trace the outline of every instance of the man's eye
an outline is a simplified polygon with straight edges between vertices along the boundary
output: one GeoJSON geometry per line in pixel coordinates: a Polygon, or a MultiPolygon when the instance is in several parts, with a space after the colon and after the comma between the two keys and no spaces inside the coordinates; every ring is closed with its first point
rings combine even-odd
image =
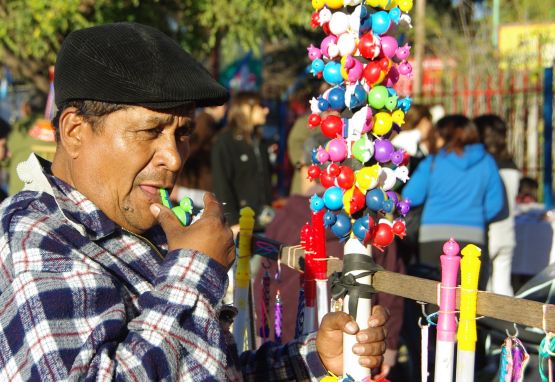
{"type": "Polygon", "coordinates": [[[157,136],[161,134],[163,130],[163,128],[159,127],[155,127],[157,128],[154,128],[143,130],[146,134],[153,136],[157,136]]]}
{"type": "Polygon", "coordinates": [[[194,130],[194,124],[191,123],[183,126],[176,130],[176,137],[180,140],[184,140],[189,137],[190,137],[194,130]]]}

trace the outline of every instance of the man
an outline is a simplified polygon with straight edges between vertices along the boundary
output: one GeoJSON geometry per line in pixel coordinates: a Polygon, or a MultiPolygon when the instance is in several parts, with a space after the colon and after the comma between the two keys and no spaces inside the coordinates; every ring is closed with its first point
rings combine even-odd
{"type": "Polygon", "coordinates": [[[224,221],[221,206],[211,194],[205,197],[205,212],[199,220],[185,229],[160,202],[159,188],[171,189],[185,160],[194,107],[224,103],[228,93],[210,77],[204,69],[167,36],[152,28],[127,22],[99,26],[70,33],[64,42],[56,62],[55,83],[58,112],[56,118],[57,150],[52,164],[33,156],[18,169],[26,188],[3,204],[0,255],[0,380],[193,380],[309,380],[324,376],[326,369],[340,374],[342,366],[342,332],[356,334],[360,343],[354,346],[363,366],[378,367],[384,348],[384,310],[378,308],[370,320],[370,329],[359,332],[356,323],[345,314],[329,314],[318,333],[280,348],[268,344],[257,352],[237,355],[217,317],[227,283],[226,272],[235,257],[231,231],[224,221]]]}

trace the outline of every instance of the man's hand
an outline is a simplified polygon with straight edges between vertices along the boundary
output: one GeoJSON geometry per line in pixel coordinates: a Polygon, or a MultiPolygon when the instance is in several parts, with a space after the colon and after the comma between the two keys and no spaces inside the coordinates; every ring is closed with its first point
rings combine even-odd
{"type": "Polygon", "coordinates": [[[157,219],[165,233],[168,241],[168,250],[172,250],[185,248],[200,251],[219,263],[228,269],[232,265],[235,258],[235,248],[232,231],[226,223],[224,217],[222,207],[213,194],[209,193],[205,193],[204,198],[204,203],[205,207],[202,216],[194,223],[187,227],[183,227],[175,215],[167,208],[159,204],[152,204],[150,208],[151,212],[157,219]]]}
{"type": "Polygon", "coordinates": [[[369,368],[379,367],[383,360],[383,355],[386,349],[385,342],[386,335],[384,325],[390,316],[382,306],[373,306],[372,315],[369,319],[368,329],[360,330],[357,324],[350,315],[340,312],[330,313],[325,316],[318,331],[316,342],[317,350],[325,368],[335,374],[340,376],[343,372],[343,333],[355,335],[356,333],[357,342],[351,350],[360,357],[358,362],[363,366],[369,368]]]}

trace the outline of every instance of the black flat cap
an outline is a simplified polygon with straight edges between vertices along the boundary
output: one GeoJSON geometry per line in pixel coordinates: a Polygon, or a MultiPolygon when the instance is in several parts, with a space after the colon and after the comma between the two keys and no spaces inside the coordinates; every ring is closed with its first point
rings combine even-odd
{"type": "Polygon", "coordinates": [[[229,96],[227,90],[212,78],[206,69],[178,45],[174,40],[155,28],[135,23],[112,23],[71,32],[64,40],[56,61],[54,81],[56,106],[60,107],[64,103],[71,100],[93,100],[113,103],[132,104],[155,109],[166,109],[193,102],[200,107],[224,104],[229,96]]]}

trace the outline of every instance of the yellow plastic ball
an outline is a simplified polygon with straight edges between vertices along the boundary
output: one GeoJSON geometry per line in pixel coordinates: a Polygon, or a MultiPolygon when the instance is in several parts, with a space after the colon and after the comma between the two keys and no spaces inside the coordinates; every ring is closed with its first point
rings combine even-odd
{"type": "Polygon", "coordinates": [[[315,10],[318,11],[325,5],[325,0],[312,0],[312,5],[315,10]]]}
{"type": "Polygon", "coordinates": [[[343,7],[344,5],[344,1],[342,0],[326,0],[326,5],[331,9],[339,9],[343,7]]]}
{"type": "Polygon", "coordinates": [[[391,130],[393,121],[392,120],[392,116],[388,113],[384,112],[380,112],[375,115],[374,120],[373,133],[379,136],[382,136],[386,134],[391,130]]]}
{"type": "Polygon", "coordinates": [[[354,190],[354,186],[344,192],[343,197],[343,208],[348,215],[352,214],[351,213],[350,208],[351,201],[353,194],[354,190]]]}
{"type": "Polygon", "coordinates": [[[390,0],[390,1],[386,8],[385,9],[389,11],[390,10],[395,7],[398,6],[398,0],[390,0]]]}
{"type": "Polygon", "coordinates": [[[377,164],[369,167],[365,167],[357,171],[356,171],[355,175],[356,185],[362,193],[366,194],[367,191],[376,187],[378,183],[379,177],[380,166],[377,164]]]}
{"type": "Polygon", "coordinates": [[[338,382],[339,380],[340,379],[336,376],[326,376],[319,381],[324,382],[338,382]]]}
{"type": "Polygon", "coordinates": [[[369,0],[365,3],[368,5],[375,8],[379,7],[382,0],[369,0]]]}
{"type": "Polygon", "coordinates": [[[413,7],[413,0],[398,0],[398,5],[401,11],[402,11],[406,13],[410,12],[410,11],[413,7]]]}

